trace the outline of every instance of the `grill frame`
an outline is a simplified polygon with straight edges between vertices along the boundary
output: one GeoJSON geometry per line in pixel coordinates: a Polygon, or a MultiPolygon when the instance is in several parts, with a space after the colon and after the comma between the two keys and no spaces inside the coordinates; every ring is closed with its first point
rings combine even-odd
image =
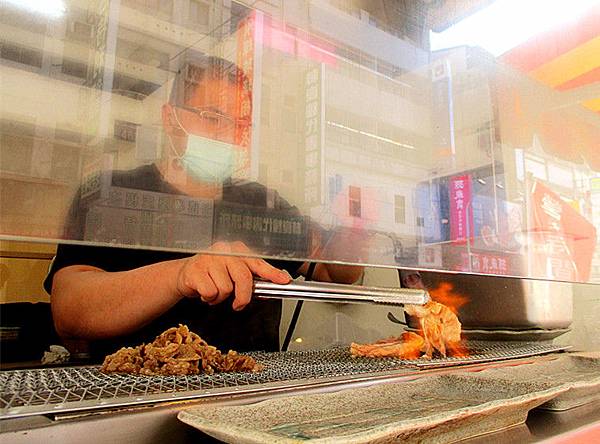
{"type": "Polygon", "coordinates": [[[273,353],[249,353],[266,367],[259,373],[220,373],[212,375],[172,376],[155,376],[107,375],[100,373],[98,366],[71,367],[0,371],[0,419],[5,419],[44,414],[52,414],[127,407],[169,402],[228,396],[251,395],[265,392],[306,388],[407,375],[421,370],[517,359],[562,351],[571,347],[539,342],[511,342],[471,341],[466,344],[473,354],[464,358],[441,358],[412,360],[357,358],[351,356],[347,347],[321,350],[297,351],[273,353]]]}

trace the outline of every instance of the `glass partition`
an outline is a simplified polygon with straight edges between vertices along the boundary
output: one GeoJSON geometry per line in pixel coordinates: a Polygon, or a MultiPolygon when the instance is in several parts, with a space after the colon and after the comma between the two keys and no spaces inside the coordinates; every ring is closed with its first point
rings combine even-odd
{"type": "Polygon", "coordinates": [[[51,0],[44,2],[5,0],[0,4],[0,172],[1,238],[199,252],[231,253],[230,242],[241,242],[258,256],[579,282],[600,282],[600,89],[599,3],[595,1],[445,1],[277,0],[245,2],[226,0],[51,0]]]}

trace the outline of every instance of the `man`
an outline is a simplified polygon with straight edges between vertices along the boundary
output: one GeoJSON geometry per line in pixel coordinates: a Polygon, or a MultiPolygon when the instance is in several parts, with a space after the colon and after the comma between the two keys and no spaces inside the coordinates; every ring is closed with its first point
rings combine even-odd
{"type": "MultiPolygon", "coordinates": [[[[186,323],[209,342],[223,349],[278,351],[281,302],[251,300],[253,277],[283,284],[290,282],[290,276],[306,272],[309,264],[290,261],[269,261],[242,255],[252,253],[243,242],[216,242],[210,249],[215,252],[231,253],[243,256],[224,256],[209,254],[190,254],[105,247],[59,245],[56,257],[44,285],[50,294],[55,327],[62,338],[90,340],[92,357],[97,360],[121,346],[150,341],[163,330],[178,323],[186,323]],[[223,303],[231,297],[231,303],[223,303]]],[[[207,58],[205,68],[193,90],[181,91],[175,88],[170,101],[162,108],[163,123],[168,142],[166,154],[156,165],[146,165],[129,172],[113,172],[112,185],[161,193],[182,194],[198,198],[249,203],[256,207],[266,207],[267,190],[258,184],[236,184],[227,178],[233,173],[232,144],[237,127],[248,123],[235,118],[236,84],[221,59],[207,58]]],[[[353,283],[360,277],[363,268],[337,265],[317,264],[312,275],[314,280],[353,283]]],[[[82,232],[86,211],[76,198],[68,225],[69,239],[83,239],[82,232]]],[[[298,211],[276,195],[274,206],[287,214],[294,214],[298,211]]]]}

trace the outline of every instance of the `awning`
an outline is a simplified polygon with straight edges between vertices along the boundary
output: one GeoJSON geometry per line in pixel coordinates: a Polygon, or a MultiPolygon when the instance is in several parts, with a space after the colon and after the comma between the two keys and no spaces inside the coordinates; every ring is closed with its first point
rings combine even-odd
{"type": "Polygon", "coordinates": [[[518,89],[506,84],[499,86],[499,109],[502,134],[517,145],[526,146],[533,133],[537,133],[545,150],[558,157],[577,163],[586,162],[593,170],[600,171],[600,5],[592,8],[578,19],[567,23],[538,35],[503,55],[501,60],[541,83],[550,87],[559,92],[559,106],[550,106],[550,109],[529,113],[523,108],[530,98],[522,97],[518,89]],[[582,108],[592,113],[581,113],[582,108]]]}

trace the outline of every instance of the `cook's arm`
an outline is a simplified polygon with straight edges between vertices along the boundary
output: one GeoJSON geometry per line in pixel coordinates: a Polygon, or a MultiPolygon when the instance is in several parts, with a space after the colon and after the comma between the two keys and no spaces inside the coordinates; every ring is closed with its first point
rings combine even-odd
{"type": "MultiPolygon", "coordinates": [[[[76,265],[65,267],[56,272],[52,281],[51,304],[56,329],[61,336],[66,338],[97,339],[123,335],[136,331],[168,310],[184,297],[199,298],[211,305],[222,303],[234,292],[233,308],[240,311],[251,300],[253,275],[280,284],[286,284],[290,279],[289,275],[258,258],[207,254],[198,254],[184,259],[161,262],[127,271],[109,272],[87,265],[76,265]]],[[[252,254],[242,243],[220,243],[213,246],[215,251],[252,254]]]]}
{"type": "Polygon", "coordinates": [[[127,334],[140,328],[173,306],[182,296],[176,291],[178,270],[181,266],[179,259],[155,264],[123,272],[107,272],[99,268],[86,265],[75,265],[62,268],[54,275],[51,294],[51,306],[56,329],[60,336],[66,338],[97,339],[127,334]]]}
{"type": "MultiPolygon", "coordinates": [[[[333,231],[326,233],[315,224],[312,230],[312,246],[313,252],[311,256],[317,259],[324,259],[359,263],[362,262],[368,239],[366,233],[358,230],[348,229],[344,227],[337,227],[333,231]]],[[[350,265],[326,263],[317,263],[312,278],[318,281],[352,284],[358,281],[362,276],[364,272],[364,266],[358,265],[350,265]]],[[[304,263],[299,270],[301,274],[306,275],[308,268],[308,263],[304,263]]]]}

